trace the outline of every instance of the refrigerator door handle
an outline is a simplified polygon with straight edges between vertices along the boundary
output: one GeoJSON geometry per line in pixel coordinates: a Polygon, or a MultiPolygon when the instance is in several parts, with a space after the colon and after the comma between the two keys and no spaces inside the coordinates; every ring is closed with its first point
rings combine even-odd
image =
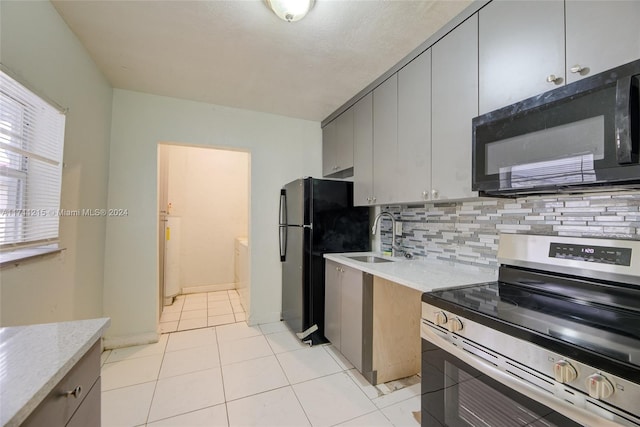
{"type": "Polygon", "coordinates": [[[287,243],[287,228],[289,227],[281,225],[279,228],[279,239],[280,257],[280,261],[282,262],[286,261],[287,243]]]}
{"type": "Polygon", "coordinates": [[[283,262],[286,260],[287,244],[287,207],[286,190],[281,188],[280,194],[279,217],[279,239],[280,261],[283,262]]]}
{"type": "Polygon", "coordinates": [[[286,191],[285,189],[281,189],[280,194],[279,216],[279,225],[287,225],[287,204],[286,191]]]}

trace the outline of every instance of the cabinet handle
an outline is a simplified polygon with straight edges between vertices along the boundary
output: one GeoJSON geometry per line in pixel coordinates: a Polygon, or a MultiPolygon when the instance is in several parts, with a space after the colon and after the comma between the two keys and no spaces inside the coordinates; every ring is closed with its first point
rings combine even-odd
{"type": "Polygon", "coordinates": [[[73,396],[74,398],[78,398],[82,393],[82,387],[79,385],[72,390],[66,392],[65,395],[66,397],[73,396]]]}
{"type": "Polygon", "coordinates": [[[576,74],[574,73],[578,73],[582,74],[584,70],[585,73],[588,69],[587,67],[584,67],[578,64],[577,64],[570,68],[570,72],[576,74]]]}
{"type": "Polygon", "coordinates": [[[376,197],[372,197],[372,202],[376,202],[376,197]]]}
{"type": "Polygon", "coordinates": [[[367,201],[370,203],[372,202],[372,197],[368,196],[370,197],[367,197],[367,201]]]}
{"type": "Polygon", "coordinates": [[[428,200],[429,198],[429,192],[427,191],[423,191],[422,194],[424,200],[428,200]]]}
{"type": "Polygon", "coordinates": [[[335,170],[339,169],[339,165],[338,167],[337,165],[333,167],[333,170],[335,170]]]}
{"type": "Polygon", "coordinates": [[[562,82],[562,78],[560,77],[554,76],[556,75],[552,74],[548,76],[547,75],[546,81],[550,83],[560,84],[562,82]]]}
{"type": "Polygon", "coordinates": [[[432,192],[432,197],[433,199],[437,199],[439,198],[439,194],[438,190],[433,189],[432,192]]]}

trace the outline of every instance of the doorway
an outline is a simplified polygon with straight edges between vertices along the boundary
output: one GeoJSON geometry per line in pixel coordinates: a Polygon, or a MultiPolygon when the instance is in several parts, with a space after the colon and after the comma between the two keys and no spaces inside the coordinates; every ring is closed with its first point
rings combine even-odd
{"type": "Polygon", "coordinates": [[[250,153],[243,151],[162,143],[158,147],[158,216],[159,314],[160,331],[164,333],[245,321],[250,311],[249,262],[249,249],[250,153]]]}

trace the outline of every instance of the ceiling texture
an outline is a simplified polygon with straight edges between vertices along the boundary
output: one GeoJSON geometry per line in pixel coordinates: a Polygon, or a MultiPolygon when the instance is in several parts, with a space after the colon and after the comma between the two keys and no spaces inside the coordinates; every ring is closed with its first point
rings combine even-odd
{"type": "Polygon", "coordinates": [[[281,20],[260,0],[175,0],[171,1],[145,0],[140,1],[52,0],[54,6],[85,47],[113,87],[147,93],[210,103],[316,121],[322,120],[403,58],[470,4],[472,0],[316,0],[314,7],[303,20],[291,23],[281,20]]]}

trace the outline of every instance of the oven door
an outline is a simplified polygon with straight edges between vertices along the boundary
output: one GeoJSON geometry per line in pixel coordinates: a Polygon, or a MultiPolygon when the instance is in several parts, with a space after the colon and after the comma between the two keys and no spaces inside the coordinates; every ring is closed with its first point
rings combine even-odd
{"type": "Polygon", "coordinates": [[[438,427],[442,426],[453,427],[508,427],[523,426],[546,427],[581,427],[576,422],[489,377],[432,343],[422,339],[422,396],[421,427],[438,427]]]}

